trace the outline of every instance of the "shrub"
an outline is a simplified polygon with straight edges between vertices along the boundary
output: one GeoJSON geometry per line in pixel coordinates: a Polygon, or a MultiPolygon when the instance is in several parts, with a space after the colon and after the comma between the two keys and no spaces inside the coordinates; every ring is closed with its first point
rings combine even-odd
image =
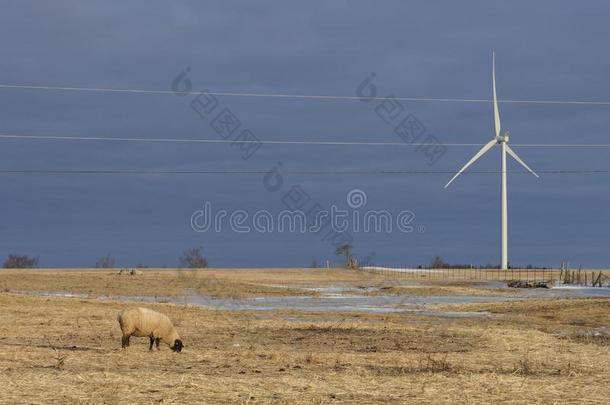
{"type": "Polygon", "coordinates": [[[114,268],[115,266],[115,259],[111,256],[108,254],[97,261],[95,265],[96,268],[114,268]]]}
{"type": "Polygon", "coordinates": [[[339,256],[344,256],[345,258],[345,267],[349,269],[352,269],[357,267],[357,263],[352,254],[353,247],[351,244],[347,243],[337,247],[335,253],[339,256]]]}
{"type": "Polygon", "coordinates": [[[197,247],[195,248],[191,248],[184,251],[180,259],[180,267],[191,268],[204,268],[208,267],[207,259],[203,255],[203,247],[197,247]]]}
{"type": "Polygon", "coordinates": [[[18,255],[10,254],[3,264],[3,268],[38,268],[39,258],[37,257],[30,257],[26,255],[18,255]]]}

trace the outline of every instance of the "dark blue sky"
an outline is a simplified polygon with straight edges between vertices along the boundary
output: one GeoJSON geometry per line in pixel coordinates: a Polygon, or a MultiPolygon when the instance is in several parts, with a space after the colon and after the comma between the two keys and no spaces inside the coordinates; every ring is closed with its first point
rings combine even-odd
{"type": "MultiPolygon", "coordinates": [[[[176,1],[85,2],[61,1],[4,2],[0,16],[0,84],[15,84],[169,90],[174,77],[188,65],[195,88],[231,92],[355,95],[357,85],[373,71],[380,96],[471,98],[488,99],[491,93],[491,51],[496,50],[499,99],[574,100],[610,100],[608,1],[460,1],[322,1],[296,2],[176,1]]],[[[374,252],[378,264],[425,264],[437,253],[452,263],[499,263],[499,174],[467,174],[446,190],[442,188],[452,174],[404,175],[318,175],[285,173],[284,189],[274,193],[266,190],[259,175],[0,175],[2,194],[0,257],[17,252],[40,256],[41,266],[92,266],[100,256],[111,253],[120,265],[175,265],[182,249],[202,244],[212,266],[308,266],[314,260],[334,259],[334,247],[318,235],[291,233],[194,232],[189,224],[191,214],[209,200],[217,209],[278,212],[283,209],[281,198],[291,185],[301,185],[315,202],[346,207],[346,193],[356,188],[367,192],[367,208],[393,212],[412,210],[423,231],[387,234],[354,232],[355,252],[363,257],[374,252]]],[[[280,161],[285,172],[311,170],[346,171],[376,170],[457,171],[477,147],[453,147],[431,168],[424,154],[407,147],[264,145],[249,161],[242,160],[237,150],[226,144],[179,144],[20,140],[1,140],[0,169],[10,169],[267,170],[280,161]]],[[[509,176],[509,257],[512,264],[558,265],[564,259],[575,265],[607,267],[610,260],[609,175],[543,174],[541,179],[515,173],[509,176]]],[[[187,96],[44,91],[0,88],[0,134],[219,139],[217,134],[189,108],[187,96]]],[[[218,97],[221,105],[230,109],[257,137],[267,140],[305,140],[394,142],[400,140],[374,112],[374,102],[218,97]]],[[[501,104],[502,126],[511,132],[511,143],[609,143],[610,106],[501,104]]],[[[491,105],[484,103],[403,102],[405,113],[413,114],[443,143],[485,143],[493,136],[491,105]]],[[[514,148],[534,170],[577,169],[610,169],[609,149],[514,148]]],[[[499,169],[499,153],[495,149],[472,169],[491,172],[499,169]]],[[[514,161],[509,168],[520,170],[514,161]]]]}

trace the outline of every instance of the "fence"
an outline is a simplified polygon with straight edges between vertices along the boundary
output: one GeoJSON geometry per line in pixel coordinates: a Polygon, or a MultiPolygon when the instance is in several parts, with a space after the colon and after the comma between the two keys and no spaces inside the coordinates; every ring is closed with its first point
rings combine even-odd
{"type": "Polygon", "coordinates": [[[476,281],[499,281],[503,282],[514,281],[541,282],[551,284],[568,284],[588,286],[602,286],[607,284],[610,278],[606,272],[597,270],[544,269],[510,269],[506,270],[496,269],[440,269],[406,268],[394,267],[390,268],[370,266],[360,268],[360,270],[383,275],[390,278],[409,280],[476,281]]]}

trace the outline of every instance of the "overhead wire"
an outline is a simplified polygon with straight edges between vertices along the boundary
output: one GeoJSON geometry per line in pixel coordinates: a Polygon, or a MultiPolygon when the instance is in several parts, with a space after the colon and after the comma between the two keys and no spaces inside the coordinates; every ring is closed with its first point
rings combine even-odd
{"type": "MultiPolygon", "coordinates": [[[[185,91],[138,89],[120,88],[86,87],[41,85],[19,84],[0,84],[0,88],[7,89],[53,91],[80,92],[123,93],[157,95],[178,95],[195,94],[204,92],[210,95],[224,97],[246,97],[296,99],[339,101],[382,100],[386,97],[369,97],[338,95],[318,95],[275,93],[245,92],[230,92],[201,90],[185,91]]],[[[524,99],[504,99],[497,102],[502,103],[523,104],[574,105],[610,106],[610,101],[599,100],[546,100],[524,99]]],[[[395,100],[409,102],[450,102],[473,103],[493,103],[492,99],[470,98],[454,98],[412,97],[398,96],[392,98],[395,100]]]]}
{"type": "MultiPolygon", "coordinates": [[[[68,175],[75,174],[84,175],[97,174],[120,175],[231,175],[265,175],[271,173],[269,170],[149,170],[127,169],[95,169],[89,170],[85,169],[69,170],[33,169],[0,169],[0,174],[24,174],[47,175],[68,175]]],[[[439,171],[427,170],[354,170],[350,171],[332,170],[285,170],[281,174],[306,175],[416,175],[439,174],[453,174],[455,171],[437,170],[439,171]]],[[[581,169],[567,170],[537,170],[537,173],[544,174],[609,174],[610,170],[585,170],[581,169]]],[[[484,171],[466,171],[462,174],[499,174],[502,172],[494,170],[484,171]]],[[[526,171],[507,171],[507,173],[518,174],[530,174],[526,171]]]]}
{"type": "MultiPolygon", "coordinates": [[[[116,137],[84,136],[43,135],[0,134],[0,139],[11,140],[22,140],[63,141],[89,141],[112,142],[144,142],[177,143],[232,144],[239,143],[239,140],[212,139],[186,138],[116,137]]],[[[445,142],[431,143],[381,142],[367,141],[333,141],[311,140],[282,140],[251,140],[261,144],[278,145],[305,145],[338,146],[387,146],[410,147],[421,147],[439,145],[450,147],[479,147],[485,145],[478,143],[443,143],[445,142]]],[[[519,144],[510,144],[516,147],[543,148],[549,147],[558,148],[609,148],[610,144],[544,144],[540,143],[530,144],[525,143],[519,144]]],[[[245,140],[242,142],[249,142],[245,140]]]]}
{"type": "MultiPolygon", "coordinates": [[[[74,141],[127,142],[191,143],[216,144],[235,143],[240,141],[217,139],[116,137],[44,135],[0,134],[0,139],[9,140],[74,141]]],[[[0,169],[0,174],[34,174],[51,175],[74,174],[100,174],[181,175],[195,174],[210,175],[229,175],[266,174],[268,171],[226,171],[194,170],[190,171],[170,170],[60,170],[34,169],[0,169]]],[[[289,140],[256,140],[259,144],[283,145],[368,146],[424,147],[429,145],[451,147],[479,147],[484,144],[472,143],[415,143],[393,142],[353,141],[289,140]]],[[[177,92],[169,90],[157,90],[91,87],[78,87],[35,85],[0,84],[0,89],[6,89],[118,93],[149,94],[165,95],[174,94],[190,94],[199,92],[177,92]]],[[[209,95],[233,97],[262,97],[273,98],[352,101],[362,100],[362,97],[338,95],[317,95],[239,92],[221,92],[205,91],[209,95]]],[[[400,175],[435,174],[452,174],[453,171],[368,170],[370,171],[294,171],[285,173],[321,175],[400,175]]],[[[610,101],[576,100],[528,100],[506,99],[500,103],[591,105],[610,106],[610,101]]],[[[491,99],[457,98],[393,97],[398,101],[421,102],[444,102],[493,103],[491,99]]],[[[539,148],[609,148],[610,144],[557,144],[526,143],[512,145],[516,147],[539,148]]],[[[555,174],[610,174],[610,170],[578,170],[539,170],[538,173],[555,174]]],[[[469,171],[468,174],[487,174],[500,173],[499,171],[469,171]]],[[[381,100],[386,98],[380,97],[366,97],[365,100],[381,100]]],[[[514,170],[510,173],[528,173],[514,170]]]]}

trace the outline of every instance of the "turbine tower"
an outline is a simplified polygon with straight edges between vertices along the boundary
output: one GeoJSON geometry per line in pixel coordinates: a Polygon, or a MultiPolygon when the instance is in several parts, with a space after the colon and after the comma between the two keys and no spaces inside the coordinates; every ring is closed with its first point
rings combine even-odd
{"type": "Polygon", "coordinates": [[[493,53],[492,60],[492,75],[493,101],[495,136],[492,140],[483,146],[451,179],[445,186],[446,188],[461,174],[476,161],[496,145],[500,145],[501,149],[501,268],[505,270],[508,269],[508,243],[507,220],[507,181],[506,158],[507,153],[526,169],[530,173],[537,177],[539,177],[533,170],[529,168],[509,146],[509,132],[501,133],[500,117],[496,92],[495,63],[495,53],[493,53]]]}

